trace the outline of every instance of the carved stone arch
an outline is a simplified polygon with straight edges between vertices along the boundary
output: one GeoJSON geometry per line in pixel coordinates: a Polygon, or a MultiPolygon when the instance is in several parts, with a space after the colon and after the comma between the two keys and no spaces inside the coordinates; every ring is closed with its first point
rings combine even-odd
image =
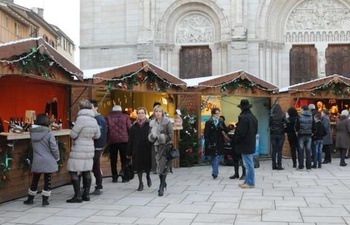
{"type": "MultiPolygon", "coordinates": [[[[263,0],[259,7],[257,16],[256,20],[257,32],[257,37],[262,39],[266,39],[270,41],[274,41],[285,42],[285,28],[287,20],[291,15],[292,17],[293,10],[306,1],[307,0],[263,0]]],[[[334,0],[341,4],[350,9],[350,0],[334,0]]],[[[317,40],[317,33],[315,38],[317,40]]]]}
{"type": "Polygon", "coordinates": [[[217,42],[230,40],[230,29],[228,19],[224,14],[220,7],[212,0],[204,0],[200,2],[197,0],[178,0],[173,3],[166,9],[161,18],[158,24],[157,31],[157,43],[167,43],[174,44],[175,34],[174,34],[176,26],[178,22],[185,14],[196,13],[201,13],[207,15],[210,19],[214,25],[215,32],[214,42],[217,42]]]}

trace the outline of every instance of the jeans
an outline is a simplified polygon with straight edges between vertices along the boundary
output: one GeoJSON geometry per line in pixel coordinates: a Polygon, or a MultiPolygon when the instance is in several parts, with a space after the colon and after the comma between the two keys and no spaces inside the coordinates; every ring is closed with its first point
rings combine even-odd
{"type": "Polygon", "coordinates": [[[311,139],[311,135],[300,135],[298,138],[298,142],[299,146],[298,153],[299,169],[303,169],[304,167],[304,150],[305,148],[306,158],[306,167],[307,169],[311,169],[311,154],[310,156],[311,150],[311,144],[312,140],[311,139]]]}
{"type": "Polygon", "coordinates": [[[102,177],[100,165],[100,159],[102,152],[102,150],[95,150],[94,154],[93,163],[93,170],[92,170],[96,180],[96,189],[102,189],[102,177]]]}
{"type": "Polygon", "coordinates": [[[218,176],[219,172],[219,166],[221,159],[222,161],[222,156],[220,155],[216,155],[211,157],[212,167],[212,175],[217,176],[218,176]]]}
{"type": "Polygon", "coordinates": [[[284,134],[273,134],[271,135],[272,151],[272,166],[275,167],[276,167],[276,155],[277,157],[277,163],[278,167],[281,167],[282,165],[282,151],[283,145],[285,138],[284,134]]]}
{"type": "Polygon", "coordinates": [[[245,181],[244,183],[251,186],[255,186],[255,181],[254,164],[254,159],[253,161],[254,154],[242,154],[242,158],[245,169],[246,167],[246,172],[245,181]]]}
{"type": "Polygon", "coordinates": [[[322,151],[323,145],[323,141],[322,139],[320,140],[316,140],[314,141],[315,151],[314,160],[313,158],[314,165],[317,165],[318,162],[318,165],[321,165],[322,161],[322,151]]]}

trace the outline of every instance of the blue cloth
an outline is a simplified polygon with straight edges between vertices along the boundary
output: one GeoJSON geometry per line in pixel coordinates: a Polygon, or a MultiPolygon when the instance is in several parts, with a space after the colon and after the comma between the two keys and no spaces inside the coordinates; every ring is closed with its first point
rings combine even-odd
{"type": "Polygon", "coordinates": [[[99,126],[101,134],[100,138],[94,140],[94,143],[95,149],[99,149],[102,150],[102,148],[106,145],[107,141],[107,131],[106,122],[104,118],[104,117],[99,114],[95,116],[95,118],[99,126]]]}
{"type": "Polygon", "coordinates": [[[216,155],[211,157],[212,167],[212,175],[217,176],[218,176],[219,172],[219,164],[221,160],[222,156],[220,155],[216,155]]]}
{"type": "Polygon", "coordinates": [[[323,140],[323,139],[321,140],[316,140],[314,141],[315,151],[314,157],[313,161],[316,166],[317,161],[319,166],[320,164],[321,166],[322,156],[323,140]]]}
{"type": "Polygon", "coordinates": [[[251,186],[255,186],[255,180],[254,163],[254,154],[242,154],[242,156],[243,164],[246,170],[245,182],[244,183],[251,186]]]}
{"type": "Polygon", "coordinates": [[[304,167],[304,151],[305,149],[306,157],[306,167],[307,169],[311,169],[311,141],[312,143],[311,136],[309,135],[299,135],[298,140],[299,150],[298,148],[298,153],[299,169],[303,169],[304,167]]]}

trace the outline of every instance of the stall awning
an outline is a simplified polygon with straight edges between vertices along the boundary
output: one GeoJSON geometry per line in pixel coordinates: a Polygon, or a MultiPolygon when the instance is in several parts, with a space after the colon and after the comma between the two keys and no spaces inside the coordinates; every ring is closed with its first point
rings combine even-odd
{"type": "Polygon", "coordinates": [[[186,82],[173,75],[157,66],[150,62],[146,60],[141,60],[143,61],[139,61],[125,65],[119,66],[103,72],[98,73],[93,76],[94,82],[95,83],[99,83],[115,79],[121,79],[126,76],[130,76],[135,75],[141,71],[148,72],[152,73],[152,74],[157,76],[160,79],[174,86],[181,87],[179,88],[186,89],[186,82]]]}
{"type": "Polygon", "coordinates": [[[5,43],[0,45],[0,62],[9,63],[13,62],[13,57],[22,55],[27,53],[25,57],[29,57],[31,53],[35,52],[39,52],[48,56],[52,60],[60,67],[72,76],[81,81],[83,81],[83,72],[77,67],[62,55],[58,52],[41,38],[30,38],[28,39],[24,39],[12,42],[5,43]]]}
{"type": "Polygon", "coordinates": [[[270,92],[276,91],[278,90],[277,86],[274,86],[274,85],[259,78],[245,71],[241,70],[240,70],[238,71],[237,71],[226,74],[219,76],[217,76],[211,79],[205,81],[199,82],[197,86],[194,87],[196,87],[202,90],[202,89],[220,87],[224,87],[229,84],[238,80],[245,80],[249,81],[252,85],[254,85],[265,91],[270,92]]]}

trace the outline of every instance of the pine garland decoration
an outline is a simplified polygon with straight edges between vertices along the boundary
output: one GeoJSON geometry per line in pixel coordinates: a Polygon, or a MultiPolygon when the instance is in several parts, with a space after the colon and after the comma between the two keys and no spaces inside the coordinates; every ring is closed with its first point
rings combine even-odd
{"type": "Polygon", "coordinates": [[[11,152],[11,147],[10,149],[7,145],[3,144],[4,145],[0,146],[0,188],[2,188],[6,186],[10,181],[10,173],[12,161],[11,152]]]}

